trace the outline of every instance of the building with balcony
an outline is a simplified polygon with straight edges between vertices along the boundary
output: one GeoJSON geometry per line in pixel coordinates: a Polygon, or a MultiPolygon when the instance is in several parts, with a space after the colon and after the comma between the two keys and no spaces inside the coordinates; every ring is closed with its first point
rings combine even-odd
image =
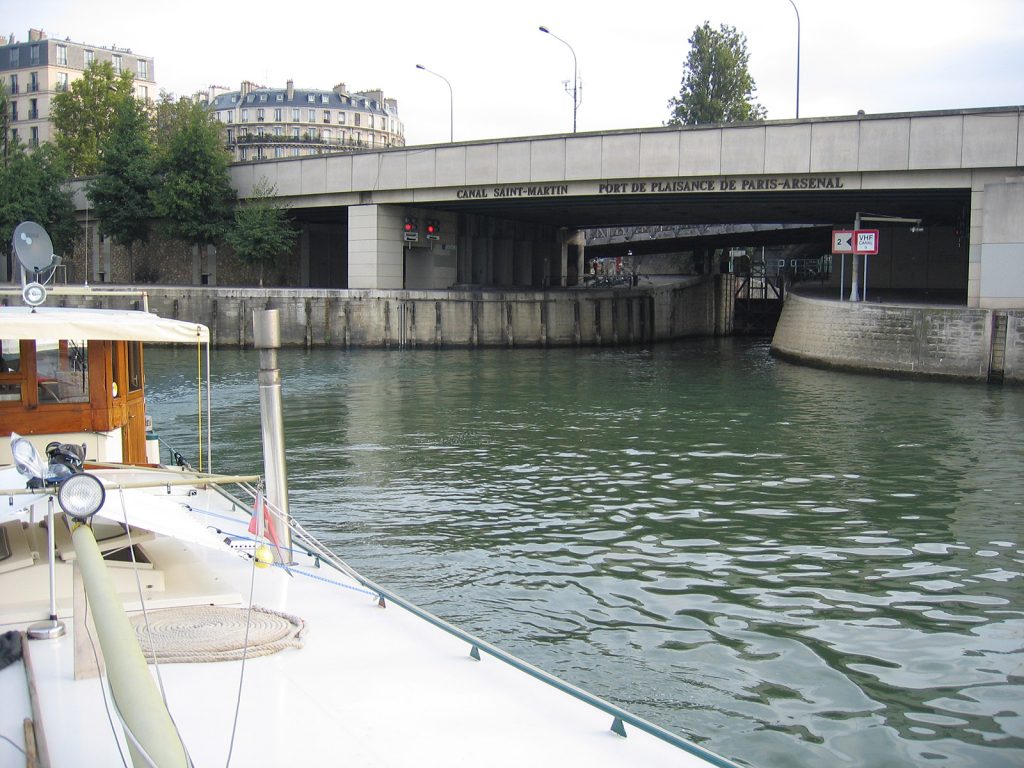
{"type": "Polygon", "coordinates": [[[404,127],[399,117],[397,100],[385,98],[381,90],[349,92],[343,82],[330,90],[296,89],[290,79],[285,88],[267,88],[248,81],[242,83],[240,90],[230,91],[214,86],[195,97],[206,104],[226,129],[226,141],[235,161],[244,161],[405,146],[404,127]]]}
{"type": "Polygon", "coordinates": [[[127,70],[134,75],[135,96],[148,101],[157,95],[153,58],[135,54],[128,48],[106,47],[48,38],[42,30],[30,29],[27,42],[18,42],[13,35],[0,38],[0,74],[9,98],[7,121],[8,138],[33,147],[53,139],[54,130],[50,117],[50,106],[55,95],[67,90],[72,82],[81,77],[87,67],[96,62],[110,62],[117,74],[127,70]]]}

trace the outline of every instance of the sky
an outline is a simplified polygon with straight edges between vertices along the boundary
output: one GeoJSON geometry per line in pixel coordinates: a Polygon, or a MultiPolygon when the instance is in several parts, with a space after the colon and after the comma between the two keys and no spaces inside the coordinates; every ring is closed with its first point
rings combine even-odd
{"type": "Polygon", "coordinates": [[[343,81],[350,91],[378,89],[397,101],[408,145],[461,141],[571,132],[574,102],[564,87],[572,82],[574,52],[582,85],[576,123],[580,132],[664,125],[669,116],[668,100],[678,94],[691,33],[705,21],[733,26],[746,37],[756,100],[766,108],[768,119],[793,119],[797,100],[797,7],[800,19],[799,115],[809,117],[1024,105],[1024,0],[635,0],[611,3],[601,0],[513,0],[509,2],[406,1],[285,3],[279,0],[139,2],[135,0],[0,0],[0,30],[25,42],[29,28],[42,28],[49,37],[93,45],[122,47],[153,58],[158,88],[182,96],[215,84],[237,90],[244,79],[268,86],[329,89],[343,81]],[[564,42],[538,30],[543,25],[564,42]]]}

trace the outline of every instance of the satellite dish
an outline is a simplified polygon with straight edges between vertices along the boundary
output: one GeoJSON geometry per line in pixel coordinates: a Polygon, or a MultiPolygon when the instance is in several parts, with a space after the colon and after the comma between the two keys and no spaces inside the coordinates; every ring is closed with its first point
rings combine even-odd
{"type": "Polygon", "coordinates": [[[60,257],[54,255],[51,240],[44,228],[35,222],[24,221],[15,228],[12,239],[13,250],[22,268],[23,301],[34,309],[46,301],[47,292],[43,284],[45,280],[44,272],[51,271],[60,263],[60,257]]]}
{"type": "Polygon", "coordinates": [[[55,265],[52,242],[50,238],[43,227],[33,221],[25,221],[18,225],[14,231],[12,241],[14,251],[24,270],[33,276],[55,265]]]}

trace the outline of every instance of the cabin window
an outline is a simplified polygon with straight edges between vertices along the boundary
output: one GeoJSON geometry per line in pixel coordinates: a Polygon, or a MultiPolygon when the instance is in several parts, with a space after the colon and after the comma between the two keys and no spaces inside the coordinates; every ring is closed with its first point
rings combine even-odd
{"type": "Polygon", "coordinates": [[[40,404],[53,403],[76,403],[89,401],[87,341],[82,340],[61,340],[55,343],[37,342],[36,355],[36,374],[38,390],[38,397],[40,404]]]}
{"type": "Polygon", "coordinates": [[[20,344],[19,340],[2,340],[0,343],[0,374],[7,373],[16,373],[21,370],[20,361],[21,361],[20,344]]]}
{"type": "Polygon", "coordinates": [[[113,352],[111,356],[111,394],[114,399],[121,397],[121,389],[123,385],[123,358],[116,345],[114,345],[113,352]]]}
{"type": "Polygon", "coordinates": [[[19,340],[9,340],[5,339],[0,342],[0,401],[21,401],[21,349],[19,340]]]}
{"type": "Polygon", "coordinates": [[[142,349],[141,342],[136,341],[132,341],[127,343],[128,381],[128,388],[129,392],[133,392],[141,390],[143,386],[142,349]]]}

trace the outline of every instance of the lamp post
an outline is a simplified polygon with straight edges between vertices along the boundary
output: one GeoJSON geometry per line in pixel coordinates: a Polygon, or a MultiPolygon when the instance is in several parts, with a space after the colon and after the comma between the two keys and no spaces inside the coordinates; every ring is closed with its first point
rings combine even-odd
{"type": "Polygon", "coordinates": [[[797,24],[797,52],[796,75],[796,118],[799,118],[800,86],[800,63],[801,41],[801,29],[799,12],[796,4],[794,0],[789,0],[796,14],[797,24]]]}
{"type": "Polygon", "coordinates": [[[579,88],[578,67],[577,58],[574,50],[568,42],[554,34],[546,26],[540,26],[539,31],[549,35],[558,40],[567,46],[572,54],[574,62],[574,72],[572,89],[573,107],[573,134],[577,129],[577,112],[579,104],[579,88]]]}
{"type": "Polygon", "coordinates": [[[450,94],[450,143],[454,142],[453,133],[453,93],[451,84],[444,76],[427,68],[420,64],[415,64],[416,68],[437,76],[445,82],[448,86],[450,94]]]}

